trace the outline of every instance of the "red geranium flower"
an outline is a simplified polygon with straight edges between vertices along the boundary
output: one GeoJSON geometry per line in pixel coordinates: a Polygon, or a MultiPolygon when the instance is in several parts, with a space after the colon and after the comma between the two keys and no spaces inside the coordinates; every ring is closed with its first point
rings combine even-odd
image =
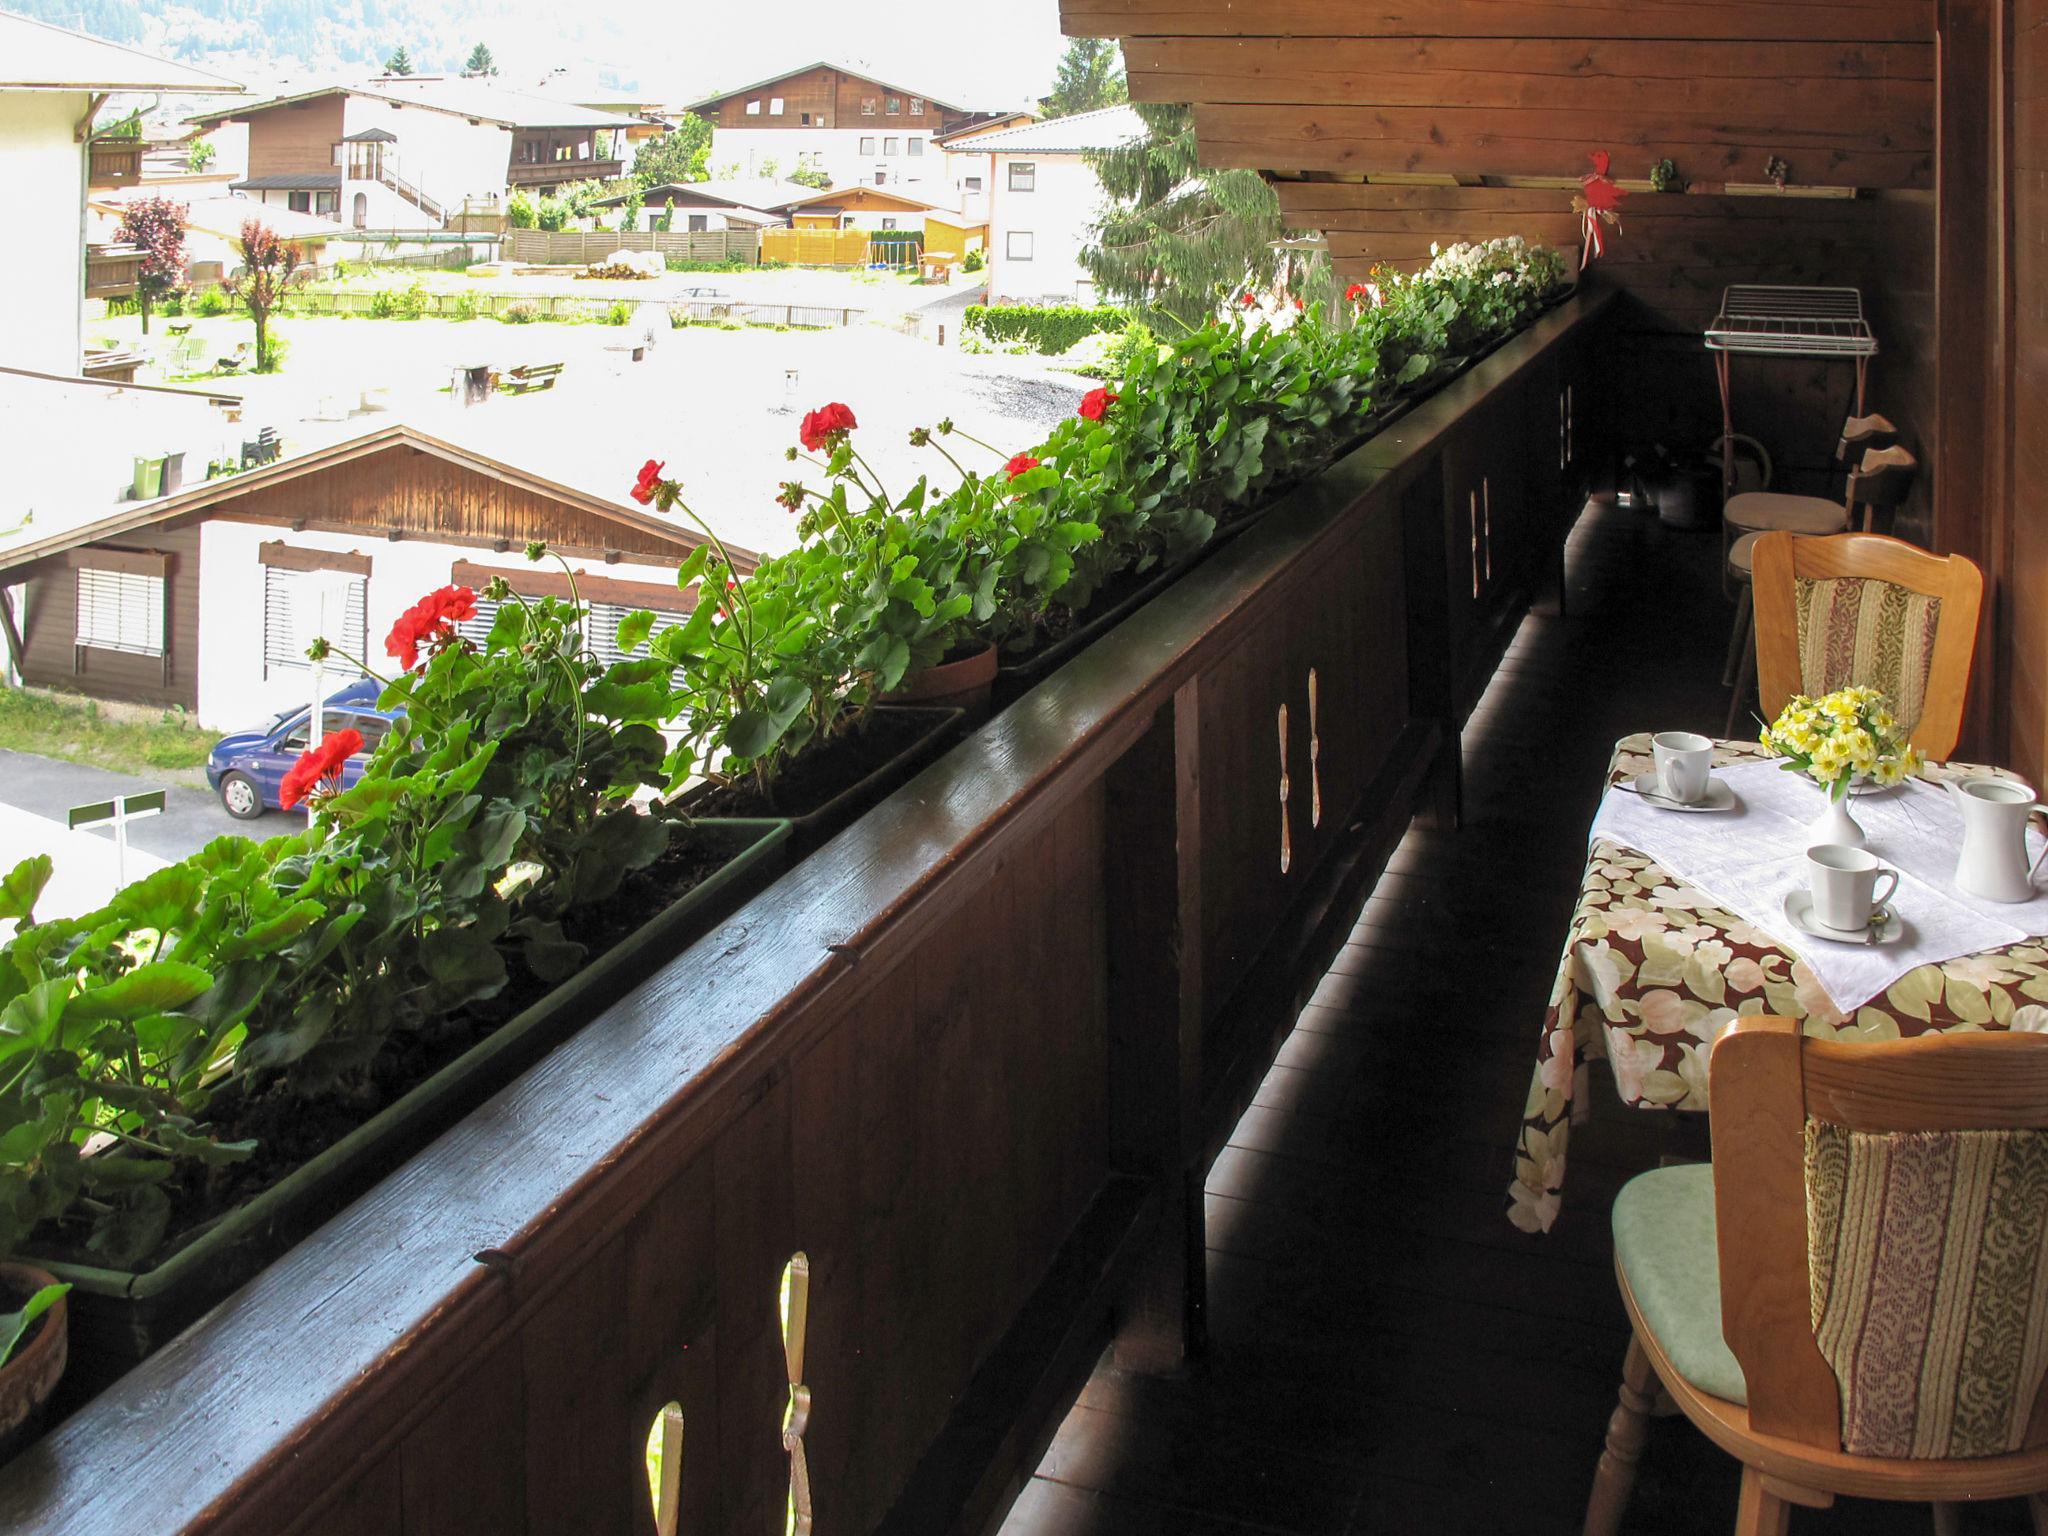
{"type": "Polygon", "coordinates": [[[1240,301],[1243,307],[1248,308],[1255,307],[1259,302],[1257,296],[1254,292],[1248,290],[1243,293],[1240,301]]]}
{"type": "Polygon", "coordinates": [[[1013,481],[1033,469],[1040,467],[1041,461],[1027,454],[1020,453],[1008,461],[1006,468],[1007,477],[1013,481]]]}
{"type": "Polygon", "coordinates": [[[454,637],[456,624],[477,617],[476,596],[472,589],[450,585],[428,594],[399,616],[388,635],[385,644],[386,654],[399,662],[403,670],[409,670],[417,663],[420,647],[438,648],[454,637]]]}
{"type": "Polygon", "coordinates": [[[1366,284],[1360,283],[1354,283],[1348,287],[1345,293],[1346,301],[1355,304],[1368,296],[1368,288],[1366,284]]]}
{"type": "Polygon", "coordinates": [[[338,779],[346,759],[363,750],[363,737],[355,729],[344,729],[323,737],[320,743],[301,754],[283,779],[280,791],[280,806],[288,811],[301,802],[324,780],[338,779]]]}
{"type": "Polygon", "coordinates": [[[654,499],[665,462],[649,459],[644,464],[630,493],[632,499],[643,505],[650,504],[654,499]]]}
{"type": "Polygon", "coordinates": [[[1091,421],[1100,421],[1106,415],[1109,405],[1121,398],[1118,394],[1103,387],[1099,387],[1086,392],[1077,409],[1078,416],[1091,421]]]}
{"type": "Polygon", "coordinates": [[[838,437],[856,428],[857,422],[853,413],[845,404],[834,402],[806,414],[800,426],[800,439],[806,451],[815,452],[828,446],[838,437]]]}
{"type": "Polygon", "coordinates": [[[1293,307],[1297,312],[1301,312],[1305,311],[1305,301],[1299,297],[1293,298],[1293,307]]]}

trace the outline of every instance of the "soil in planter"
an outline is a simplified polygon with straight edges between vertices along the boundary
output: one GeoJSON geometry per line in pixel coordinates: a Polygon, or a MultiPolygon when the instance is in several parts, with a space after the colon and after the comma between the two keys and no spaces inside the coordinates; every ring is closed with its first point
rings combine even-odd
{"type": "Polygon", "coordinates": [[[936,717],[928,708],[899,713],[885,709],[871,712],[860,726],[812,743],[782,766],[774,782],[772,800],[762,795],[751,780],[739,780],[691,795],[687,806],[691,814],[706,817],[800,817],[822,808],[840,793],[886,765],[932,732],[936,717]]]}
{"type": "MultiPolygon", "coordinates": [[[[207,1121],[222,1142],[255,1138],[259,1147],[250,1159],[215,1169],[192,1168],[183,1180],[166,1187],[173,1208],[165,1241],[138,1269],[157,1268],[236,1208],[278,1183],[549,994],[558,985],[531,974],[513,949],[507,951],[509,977],[502,992],[445,1018],[423,1032],[390,1038],[354,1089],[311,1099],[288,1093],[275,1081],[247,1100],[231,1088],[214,1097],[207,1121]]],[[[630,873],[612,898],[576,909],[562,922],[565,936],[585,945],[587,966],[723,868],[741,850],[692,840],[680,833],[666,853],[647,868],[630,873]]],[[[22,1256],[101,1266],[105,1260],[79,1243],[45,1231],[25,1245],[22,1256]]],[[[311,1212],[308,1230],[334,1211],[311,1212]]]]}

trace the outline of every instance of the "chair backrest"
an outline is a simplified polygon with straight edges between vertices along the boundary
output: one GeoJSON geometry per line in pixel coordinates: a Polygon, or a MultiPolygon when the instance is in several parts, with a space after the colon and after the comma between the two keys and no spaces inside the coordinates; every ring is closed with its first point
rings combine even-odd
{"type": "Polygon", "coordinates": [[[1773,720],[1795,693],[1815,697],[1852,685],[1876,687],[1886,694],[1894,712],[1926,755],[1938,761],[1950,757],[1960,734],[1977,634],[1983,582],[1978,566],[1963,556],[1938,557],[1896,538],[1858,533],[1809,538],[1771,531],[1756,541],[1752,562],[1759,705],[1764,718],[1773,720]]]}
{"type": "Polygon", "coordinates": [[[1724,1339],[1745,1373],[1751,1429],[1854,1455],[1918,1458],[1987,1456],[2048,1442],[2048,1039],[2028,1032],[1937,1035],[1875,1043],[1805,1040],[1794,1020],[1745,1015],[1722,1034],[1711,1055],[1710,1098],[1724,1339]]]}

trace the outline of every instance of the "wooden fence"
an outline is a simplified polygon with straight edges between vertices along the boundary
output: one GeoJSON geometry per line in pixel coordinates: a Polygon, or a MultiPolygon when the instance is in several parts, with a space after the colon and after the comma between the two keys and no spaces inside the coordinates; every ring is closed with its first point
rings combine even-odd
{"type": "Polygon", "coordinates": [[[0,1529],[319,1536],[549,1536],[586,1532],[779,1532],[798,1462],[822,1531],[928,1535],[985,1529],[1017,1487],[1113,1329],[1131,1360],[1171,1358],[1200,1329],[1204,1175],[1416,808],[1456,815],[1459,728],[1522,609],[1553,583],[1603,411],[1593,345],[1605,300],[1586,295],[1553,313],[1312,481],[653,976],[478,1111],[0,1473],[0,1529]],[[676,1498],[656,1521],[643,1457],[651,1425],[680,1423],[664,1473],[676,1498]],[[778,1281],[798,1254],[803,1279],[778,1317],[778,1281]]]}
{"type": "Polygon", "coordinates": [[[798,266],[857,267],[866,264],[870,237],[867,232],[855,230],[821,230],[772,228],[761,231],[760,260],[798,266]]]}
{"type": "Polygon", "coordinates": [[[702,263],[755,262],[760,259],[761,233],[751,229],[701,232],[596,232],[507,229],[504,244],[506,260],[533,265],[585,265],[600,261],[616,250],[657,251],[668,257],[702,263]]]}

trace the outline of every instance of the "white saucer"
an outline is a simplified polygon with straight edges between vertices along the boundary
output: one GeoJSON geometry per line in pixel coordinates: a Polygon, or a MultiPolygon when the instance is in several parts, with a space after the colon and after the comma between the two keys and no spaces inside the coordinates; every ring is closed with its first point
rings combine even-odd
{"type": "Polygon", "coordinates": [[[1895,909],[1885,906],[1882,923],[1866,930],[1842,930],[1821,923],[1813,914],[1811,893],[1804,890],[1792,890],[1783,899],[1783,910],[1788,922],[1804,934],[1832,942],[1852,944],[1888,944],[1896,941],[1903,932],[1903,925],[1895,909]]]}
{"type": "Polygon", "coordinates": [[[1710,778],[1705,794],[1698,802],[1684,803],[1672,799],[1662,790],[1658,774],[1651,772],[1640,776],[1632,782],[1634,790],[1648,804],[1659,810],[1698,814],[1733,809],[1737,802],[1733,789],[1720,778],[1710,778]]]}

